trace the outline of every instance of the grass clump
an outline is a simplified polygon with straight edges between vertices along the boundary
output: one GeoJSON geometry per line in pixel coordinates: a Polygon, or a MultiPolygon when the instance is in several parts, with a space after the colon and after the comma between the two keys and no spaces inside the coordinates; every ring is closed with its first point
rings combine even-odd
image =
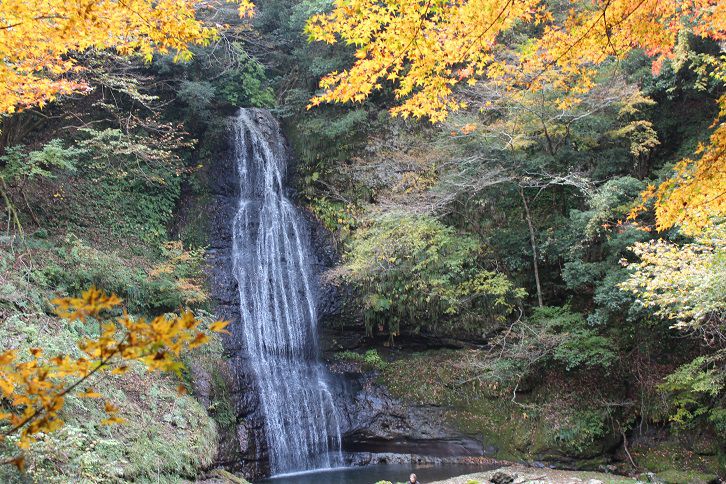
{"type": "Polygon", "coordinates": [[[368,371],[373,370],[381,371],[385,370],[388,365],[387,361],[383,359],[376,349],[370,349],[362,354],[352,351],[344,351],[336,353],[335,357],[338,361],[351,362],[356,363],[361,365],[363,369],[368,371]]]}

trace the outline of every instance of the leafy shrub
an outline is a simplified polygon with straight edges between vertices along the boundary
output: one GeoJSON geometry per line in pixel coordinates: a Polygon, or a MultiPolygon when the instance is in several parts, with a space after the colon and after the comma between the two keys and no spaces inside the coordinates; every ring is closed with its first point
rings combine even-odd
{"type": "Polygon", "coordinates": [[[77,144],[91,157],[83,160],[81,176],[83,181],[76,189],[77,194],[76,221],[79,226],[100,225],[117,235],[137,237],[146,242],[157,243],[166,238],[167,228],[181,191],[181,175],[185,170],[178,152],[191,146],[190,142],[173,133],[164,133],[163,140],[141,133],[125,133],[118,129],[106,129],[102,130],[82,129],[86,137],[77,144]]]}
{"type": "Polygon", "coordinates": [[[245,52],[243,46],[238,42],[232,42],[231,50],[236,59],[236,64],[233,68],[226,70],[217,81],[219,96],[226,102],[234,106],[243,107],[254,107],[269,108],[275,106],[275,96],[271,87],[266,84],[266,78],[264,66],[258,61],[245,52]]]}
{"type": "MultiPolygon", "coordinates": [[[[341,231],[345,236],[358,225],[356,216],[358,211],[354,205],[340,202],[332,201],[324,197],[317,197],[312,199],[309,206],[316,216],[329,231],[336,232],[341,231]]],[[[311,176],[312,183],[318,179],[318,172],[314,172],[311,176]]]]}
{"type": "Polygon", "coordinates": [[[85,152],[75,147],[65,148],[61,139],[53,139],[44,145],[41,149],[28,152],[24,146],[13,146],[6,148],[5,153],[0,157],[0,161],[3,165],[0,171],[0,178],[8,182],[24,180],[31,180],[37,177],[49,178],[53,176],[52,170],[57,169],[69,171],[75,171],[79,156],[85,152]]]}
{"type": "Polygon", "coordinates": [[[200,120],[207,120],[213,115],[212,108],[212,104],[217,93],[215,87],[209,81],[199,81],[185,80],[181,82],[177,92],[177,99],[186,105],[186,116],[193,119],[200,120]]]}
{"type": "Polygon", "coordinates": [[[387,366],[387,362],[380,356],[376,349],[367,350],[363,357],[365,363],[370,367],[379,370],[383,370],[387,366]]]}
{"type": "Polygon", "coordinates": [[[665,394],[672,409],[670,419],[682,428],[687,427],[700,423],[709,423],[720,436],[726,435],[726,350],[722,350],[714,354],[706,356],[700,356],[681,366],[674,372],[667,376],[659,388],[665,394]]]}
{"type": "Polygon", "coordinates": [[[403,329],[416,332],[422,329],[441,331],[454,329],[468,331],[480,330],[486,321],[500,321],[511,311],[515,302],[523,296],[523,291],[516,288],[504,275],[482,269],[477,263],[482,249],[475,237],[460,235],[434,218],[426,216],[394,214],[374,219],[355,233],[346,260],[347,277],[358,289],[362,299],[367,330],[371,334],[376,327],[380,333],[386,329],[392,338],[403,329]]]}
{"type": "Polygon", "coordinates": [[[535,309],[531,319],[534,326],[540,333],[540,338],[545,338],[549,335],[554,336],[557,341],[553,351],[553,359],[564,365],[567,370],[596,367],[609,368],[616,360],[615,346],[610,339],[597,333],[594,328],[589,327],[581,314],[573,312],[566,307],[544,307],[535,309]]]}
{"type": "Polygon", "coordinates": [[[568,307],[544,307],[534,309],[532,315],[525,321],[516,321],[509,330],[492,339],[493,344],[500,347],[499,358],[482,360],[481,365],[487,379],[514,384],[526,377],[537,374],[545,369],[557,365],[568,371],[600,369],[609,370],[617,360],[616,345],[607,336],[598,333],[598,328],[589,325],[581,313],[575,312],[568,307]]]}
{"type": "Polygon", "coordinates": [[[180,301],[171,301],[167,303],[176,302],[180,305],[198,305],[206,302],[208,298],[205,288],[206,281],[203,269],[205,251],[202,247],[186,250],[181,241],[173,241],[162,244],[161,251],[162,262],[150,270],[149,274],[155,281],[163,281],[172,285],[172,292],[178,293],[175,297],[180,301]]]}
{"type": "Polygon", "coordinates": [[[604,415],[600,412],[592,410],[582,410],[569,417],[567,423],[559,430],[556,436],[556,440],[568,448],[581,454],[590,445],[598,439],[604,436],[607,430],[604,419],[604,415]]]}
{"type": "Polygon", "coordinates": [[[115,293],[123,298],[131,311],[144,313],[164,311],[172,311],[185,306],[198,306],[206,302],[207,298],[203,283],[202,264],[203,249],[185,251],[177,241],[163,245],[161,262],[147,270],[148,260],[142,264],[131,262],[117,252],[103,251],[94,248],[73,234],[68,234],[62,247],[56,248],[56,257],[55,262],[50,263],[36,271],[36,280],[62,293],[69,294],[79,293],[85,288],[93,286],[115,293]]]}
{"type": "Polygon", "coordinates": [[[349,361],[362,364],[366,369],[373,370],[383,370],[387,367],[388,363],[381,357],[376,349],[369,349],[363,354],[358,353],[351,351],[344,351],[336,354],[336,359],[343,361],[349,361]]]}
{"type": "MultiPolygon", "coordinates": [[[[0,481],[7,482],[46,482],[99,482],[158,479],[165,475],[175,476],[169,481],[177,481],[179,476],[194,477],[202,467],[210,465],[216,451],[216,427],[200,403],[190,395],[180,394],[177,388],[179,381],[166,371],[179,369],[178,352],[182,350],[187,358],[192,358],[187,348],[202,341],[199,336],[207,336],[185,319],[185,326],[165,324],[167,316],[146,322],[126,315],[116,318],[111,311],[106,317],[98,317],[101,311],[112,308],[119,300],[90,290],[82,298],[57,300],[58,314],[65,318],[80,314],[90,317],[85,322],[57,319],[40,312],[17,313],[0,327],[0,347],[14,349],[3,354],[2,369],[5,399],[3,422],[6,431],[10,415],[22,415],[27,409],[35,411],[29,425],[22,426],[17,433],[9,430],[0,446],[2,460],[22,455],[28,475],[20,475],[7,465],[0,467],[0,481]],[[102,424],[120,420],[119,414],[127,422],[122,428],[108,428],[102,424]],[[103,338],[99,336],[98,319],[105,321],[103,338]],[[135,337],[127,337],[132,327],[135,337]],[[12,393],[12,402],[6,398],[12,393]]],[[[198,325],[208,322],[190,315],[198,325]]]]}
{"type": "Polygon", "coordinates": [[[640,258],[640,262],[626,263],[630,272],[629,278],[620,284],[621,289],[637,296],[639,304],[650,309],[660,318],[671,321],[674,327],[685,332],[696,331],[701,332],[710,344],[725,344],[726,340],[724,333],[726,326],[726,253],[724,248],[726,239],[726,228],[720,226],[706,232],[693,243],[677,245],[662,239],[645,243],[637,243],[631,249],[640,258]]]}
{"type": "Polygon", "coordinates": [[[302,162],[296,167],[300,175],[297,177],[300,193],[309,200],[320,196],[315,188],[315,183],[319,178],[323,178],[330,174],[331,170],[336,171],[335,164],[349,158],[364,145],[365,133],[368,128],[368,113],[365,109],[359,108],[342,111],[338,109],[317,112],[298,121],[289,131],[289,135],[292,146],[302,162]]]}
{"type": "Polygon", "coordinates": [[[53,139],[47,143],[39,150],[27,152],[26,147],[20,145],[7,147],[4,154],[0,158],[0,192],[5,206],[5,210],[12,219],[16,229],[22,232],[22,226],[16,208],[17,202],[9,189],[13,188],[18,191],[29,213],[37,223],[37,220],[25,193],[27,183],[37,178],[54,178],[53,170],[75,171],[78,158],[85,151],[75,148],[65,148],[61,140],[53,139]]]}

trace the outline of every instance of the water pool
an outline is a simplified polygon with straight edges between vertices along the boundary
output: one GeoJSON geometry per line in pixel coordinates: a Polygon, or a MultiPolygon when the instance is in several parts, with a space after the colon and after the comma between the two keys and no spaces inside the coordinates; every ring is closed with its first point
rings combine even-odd
{"type": "Polygon", "coordinates": [[[381,464],[377,465],[320,470],[272,477],[262,482],[269,484],[372,484],[382,480],[387,480],[393,482],[406,482],[411,472],[416,473],[419,481],[423,484],[460,475],[495,469],[500,466],[492,465],[476,465],[454,464],[430,465],[381,464]]]}

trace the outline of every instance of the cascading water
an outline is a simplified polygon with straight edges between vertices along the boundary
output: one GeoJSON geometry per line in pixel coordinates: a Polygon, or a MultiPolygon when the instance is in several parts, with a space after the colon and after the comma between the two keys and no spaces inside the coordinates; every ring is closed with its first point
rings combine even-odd
{"type": "Polygon", "coordinates": [[[233,269],[238,282],[241,320],[246,351],[257,382],[263,414],[272,473],[277,474],[342,465],[340,433],[337,414],[326,380],[326,372],[320,361],[317,343],[314,283],[310,273],[306,241],[300,236],[304,223],[295,207],[285,195],[285,175],[288,158],[284,142],[278,124],[268,111],[253,109],[241,109],[234,124],[234,154],[240,181],[240,201],[233,228],[233,269]]]}

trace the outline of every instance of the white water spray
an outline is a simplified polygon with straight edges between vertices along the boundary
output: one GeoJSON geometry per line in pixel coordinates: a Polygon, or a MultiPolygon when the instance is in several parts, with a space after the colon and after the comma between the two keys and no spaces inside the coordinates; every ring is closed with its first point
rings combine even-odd
{"type": "Polygon", "coordinates": [[[285,195],[285,175],[288,158],[279,125],[268,111],[255,109],[241,109],[234,125],[234,154],[240,179],[240,201],[233,228],[233,268],[239,287],[241,321],[246,350],[258,385],[272,472],[276,474],[342,466],[340,431],[337,414],[326,380],[326,372],[320,361],[317,341],[315,300],[307,253],[307,245],[301,230],[304,226],[297,209],[285,195]]]}

